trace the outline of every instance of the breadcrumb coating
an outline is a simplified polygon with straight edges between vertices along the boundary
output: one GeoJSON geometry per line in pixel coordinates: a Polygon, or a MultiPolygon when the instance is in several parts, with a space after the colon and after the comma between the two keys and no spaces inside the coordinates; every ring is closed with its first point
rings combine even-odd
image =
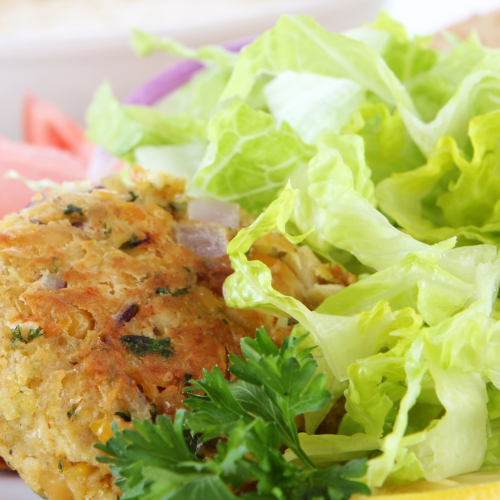
{"type": "MultiPolygon", "coordinates": [[[[255,310],[237,310],[226,307],[222,294],[223,280],[232,272],[227,255],[216,258],[202,258],[175,241],[177,229],[187,222],[183,198],[184,181],[173,177],[151,179],[138,168],[133,173],[135,185],[131,190],[116,177],[103,182],[105,186],[88,191],[63,192],[3,219],[0,228],[0,454],[36,493],[53,500],[113,500],[121,496],[107,466],[96,461],[95,443],[110,439],[112,421],[121,429],[131,427],[131,418],[154,420],[157,414],[173,415],[182,405],[182,390],[190,378],[202,378],[202,370],[218,366],[228,377],[228,354],[240,354],[240,340],[263,325],[278,344],[292,330],[287,318],[255,310]]],[[[301,251],[276,234],[259,242],[252,258],[268,259],[273,269],[274,283],[280,289],[304,298],[311,286],[320,286],[320,261],[309,251],[301,251]]],[[[234,233],[220,225],[220,231],[230,239],[234,233]]]]}

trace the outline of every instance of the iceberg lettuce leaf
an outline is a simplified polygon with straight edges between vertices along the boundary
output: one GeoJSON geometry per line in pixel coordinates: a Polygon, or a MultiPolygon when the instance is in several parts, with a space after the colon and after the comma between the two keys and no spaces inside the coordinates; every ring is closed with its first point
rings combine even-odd
{"type": "Polygon", "coordinates": [[[265,86],[263,90],[267,105],[277,124],[279,127],[285,121],[299,134],[303,142],[314,145],[321,133],[330,132],[339,133],[350,122],[352,113],[357,110],[365,98],[364,88],[350,79],[336,78],[308,73],[298,73],[290,71],[285,71],[277,76],[265,86]]]}
{"type": "Polygon", "coordinates": [[[395,220],[405,230],[419,240],[433,243],[452,236],[457,236],[466,241],[500,244],[498,233],[500,226],[500,183],[496,181],[500,174],[498,168],[500,153],[498,142],[500,138],[500,111],[496,111],[473,118],[469,126],[469,134],[473,149],[473,156],[468,162],[465,153],[459,149],[456,141],[449,137],[443,137],[425,165],[407,172],[395,174],[379,183],[376,189],[376,196],[382,210],[395,220]]]}
{"type": "Polygon", "coordinates": [[[314,155],[315,149],[303,143],[297,134],[287,123],[283,123],[281,129],[276,128],[272,116],[262,111],[252,109],[245,103],[238,102],[215,115],[211,120],[208,129],[208,135],[210,144],[202,166],[194,180],[194,185],[203,189],[216,198],[238,203],[250,212],[259,213],[272,202],[294,172],[314,155]]]}
{"type": "MultiPolygon", "coordinates": [[[[337,462],[341,462],[358,458],[363,458],[368,456],[369,452],[380,449],[381,444],[381,440],[365,434],[360,433],[349,436],[335,435],[331,434],[315,435],[310,435],[303,433],[299,433],[299,439],[301,447],[316,466],[323,467],[330,466],[337,462]]],[[[293,463],[298,459],[292,451],[293,450],[287,449],[284,455],[286,460],[293,463]]]]}
{"type": "Polygon", "coordinates": [[[223,67],[229,67],[233,66],[238,54],[217,46],[204,46],[196,50],[189,48],[177,41],[167,37],[161,38],[137,29],[132,31],[132,46],[136,54],[144,57],[155,51],[165,52],[176,55],[185,59],[193,59],[223,67]]]}
{"type": "Polygon", "coordinates": [[[180,144],[205,138],[206,123],[203,119],[186,114],[177,116],[165,115],[154,108],[122,105],[113,94],[109,84],[104,84],[98,90],[87,113],[87,137],[92,141],[98,144],[111,154],[133,163],[135,149],[141,146],[180,144]]]}

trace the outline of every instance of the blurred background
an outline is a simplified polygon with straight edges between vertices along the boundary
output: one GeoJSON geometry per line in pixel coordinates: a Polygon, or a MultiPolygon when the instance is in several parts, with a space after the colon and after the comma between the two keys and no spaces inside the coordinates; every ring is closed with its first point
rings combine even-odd
{"type": "Polygon", "coordinates": [[[0,0],[0,136],[21,140],[22,100],[27,93],[32,93],[54,104],[79,123],[83,123],[85,110],[97,86],[105,80],[109,80],[118,96],[124,99],[143,83],[173,63],[174,59],[162,54],[156,54],[146,59],[137,59],[130,50],[128,32],[133,26],[176,38],[191,46],[222,42],[258,34],[273,25],[282,13],[313,15],[324,27],[334,31],[342,31],[373,20],[382,8],[407,25],[410,32],[422,34],[434,33],[475,14],[500,9],[500,0],[0,0]]]}

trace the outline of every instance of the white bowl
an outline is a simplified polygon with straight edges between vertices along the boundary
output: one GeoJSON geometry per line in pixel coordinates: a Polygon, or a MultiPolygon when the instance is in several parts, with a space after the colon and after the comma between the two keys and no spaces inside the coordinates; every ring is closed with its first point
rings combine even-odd
{"type": "MultiPolygon", "coordinates": [[[[163,54],[155,54],[143,60],[138,59],[129,48],[129,38],[127,30],[123,27],[107,30],[101,29],[82,29],[70,32],[62,29],[52,32],[41,31],[31,35],[22,35],[0,38],[0,135],[15,139],[21,137],[21,109],[23,96],[30,92],[52,102],[82,124],[84,114],[94,91],[104,80],[110,81],[117,95],[124,99],[136,88],[173,63],[176,59],[163,54]]],[[[325,28],[335,31],[342,31],[374,19],[385,0],[209,0],[183,0],[182,2],[168,3],[173,8],[167,12],[162,24],[152,21],[138,27],[173,37],[189,45],[196,46],[209,43],[219,43],[229,40],[258,34],[273,26],[282,13],[313,15],[325,28]],[[194,15],[188,11],[196,5],[199,7],[194,15]]]]}

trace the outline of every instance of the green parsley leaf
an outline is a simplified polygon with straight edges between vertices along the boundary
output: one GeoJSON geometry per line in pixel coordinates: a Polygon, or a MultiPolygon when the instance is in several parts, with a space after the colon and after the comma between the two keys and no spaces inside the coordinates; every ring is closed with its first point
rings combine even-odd
{"type": "Polygon", "coordinates": [[[104,231],[103,230],[104,235],[108,236],[111,235],[112,231],[112,230],[111,226],[110,228],[107,227],[107,223],[102,221],[99,221],[104,231]]]}
{"type": "Polygon", "coordinates": [[[366,471],[365,460],[352,461],[346,465],[318,470],[301,450],[296,427],[293,418],[298,412],[316,410],[327,402],[330,394],[322,388],[324,378],[314,374],[316,364],[308,349],[300,349],[301,339],[286,339],[279,350],[264,331],[260,328],[256,339],[243,339],[242,348],[247,360],[236,361],[233,356],[231,369],[245,377],[237,382],[227,381],[217,366],[210,372],[205,370],[203,379],[193,382],[193,386],[185,389],[188,394],[185,404],[193,411],[178,410],[173,423],[163,415],[158,417],[156,425],[148,420],[141,422],[133,419],[135,431],[120,431],[114,422],[112,425],[114,436],[104,444],[94,445],[109,456],[97,457],[100,462],[109,463],[126,500],[184,500],[188,498],[234,500],[242,497],[252,500],[346,500],[355,492],[370,494],[367,486],[350,478],[361,477],[366,471]],[[285,439],[293,444],[304,465],[300,467],[286,461],[280,451],[285,439]],[[217,440],[217,453],[212,460],[204,460],[197,454],[203,444],[212,439],[217,440]],[[255,484],[255,491],[249,492],[247,486],[255,484]],[[250,395],[244,393],[244,389],[251,391],[250,395]]]}
{"type": "Polygon", "coordinates": [[[129,250],[135,248],[141,244],[149,241],[149,237],[148,235],[145,239],[139,240],[137,240],[137,236],[134,232],[129,239],[129,240],[122,244],[119,248],[121,250],[129,250]]]}
{"type": "Polygon", "coordinates": [[[174,297],[184,295],[189,293],[189,288],[181,288],[174,291],[171,291],[168,287],[166,288],[158,288],[155,292],[156,294],[161,295],[165,295],[169,294],[173,296],[174,297]]]}
{"type": "MultiPolygon", "coordinates": [[[[261,418],[263,421],[276,424],[282,443],[292,449],[306,467],[312,468],[312,464],[301,448],[298,438],[297,428],[294,420],[297,415],[318,410],[324,406],[331,398],[330,392],[324,389],[327,377],[323,374],[314,374],[317,364],[310,354],[311,349],[300,349],[300,345],[306,336],[298,338],[286,337],[279,350],[262,328],[258,328],[255,339],[249,338],[242,339],[241,348],[246,360],[236,356],[228,356],[232,364],[229,369],[239,380],[226,387],[228,391],[246,415],[261,418]]],[[[194,382],[193,387],[184,389],[187,391],[204,390],[213,401],[220,400],[223,396],[222,390],[227,391],[225,387],[211,379],[216,373],[214,369],[212,375],[204,371],[205,380],[194,382]]],[[[199,398],[188,398],[184,403],[196,413],[199,409],[199,398]]],[[[240,409],[234,406],[234,411],[242,414],[240,409]]]]}
{"type": "Polygon", "coordinates": [[[136,202],[134,201],[140,197],[133,192],[134,191],[129,191],[130,196],[131,194],[131,200],[130,198],[129,202],[136,202]]]}
{"type": "Polygon", "coordinates": [[[129,413],[119,412],[120,411],[114,413],[114,415],[116,415],[122,418],[124,421],[129,422],[132,420],[130,415],[129,413]]]}
{"type": "Polygon", "coordinates": [[[26,344],[31,342],[40,336],[43,335],[43,331],[39,328],[34,329],[30,329],[28,333],[28,339],[26,340],[22,335],[21,326],[17,325],[14,329],[10,329],[13,336],[11,340],[13,347],[16,341],[19,341],[26,344]]]}
{"type": "Polygon", "coordinates": [[[175,352],[171,344],[171,339],[168,337],[156,340],[145,336],[135,335],[125,335],[120,339],[123,344],[125,344],[127,349],[131,351],[136,357],[141,357],[147,354],[154,353],[159,354],[167,359],[175,352]]]}
{"type": "Polygon", "coordinates": [[[83,209],[72,204],[69,204],[65,210],[64,209],[64,214],[66,215],[70,215],[74,213],[76,213],[79,215],[83,215],[83,209]]]}
{"type": "Polygon", "coordinates": [[[43,335],[43,331],[39,328],[35,328],[37,329],[30,329],[28,333],[28,342],[31,342],[40,336],[43,335]]]}
{"type": "Polygon", "coordinates": [[[155,403],[150,403],[150,407],[151,417],[152,422],[154,423],[156,422],[157,414],[157,408],[155,403]]]}
{"type": "Polygon", "coordinates": [[[14,345],[17,339],[23,343],[29,343],[23,338],[20,325],[18,325],[13,329],[11,329],[11,333],[13,336],[13,338],[11,340],[12,344],[14,345]]]}

